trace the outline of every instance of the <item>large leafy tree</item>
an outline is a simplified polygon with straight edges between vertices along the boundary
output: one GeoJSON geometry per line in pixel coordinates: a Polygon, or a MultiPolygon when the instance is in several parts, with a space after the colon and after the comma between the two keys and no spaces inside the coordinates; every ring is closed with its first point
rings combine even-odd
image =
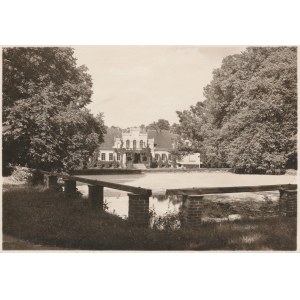
{"type": "Polygon", "coordinates": [[[86,105],[91,102],[92,88],[92,80],[85,66],[77,66],[73,49],[66,47],[14,47],[3,49],[3,162],[4,168],[8,163],[25,165],[46,170],[67,170],[84,166],[102,141],[105,128],[102,114],[95,117],[86,109],[86,105]]]}
{"type": "Polygon", "coordinates": [[[251,47],[242,53],[224,58],[221,67],[213,71],[213,78],[210,84],[205,87],[204,91],[205,101],[192,106],[188,111],[178,112],[182,133],[187,135],[200,147],[205,156],[205,163],[209,166],[229,166],[249,172],[272,170],[287,167],[297,167],[296,135],[297,131],[297,53],[295,47],[251,47]]]}
{"type": "Polygon", "coordinates": [[[151,129],[159,131],[160,130],[170,130],[170,125],[168,120],[162,119],[160,119],[156,122],[154,122],[148,125],[147,128],[147,129],[151,129]]]}

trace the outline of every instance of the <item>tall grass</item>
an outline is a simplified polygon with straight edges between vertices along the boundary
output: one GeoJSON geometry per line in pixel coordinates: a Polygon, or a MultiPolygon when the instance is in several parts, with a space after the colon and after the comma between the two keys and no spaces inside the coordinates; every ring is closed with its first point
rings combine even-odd
{"type": "Polygon", "coordinates": [[[239,220],[232,222],[210,223],[204,224],[197,229],[184,229],[162,230],[157,228],[153,229],[144,229],[131,226],[128,222],[115,215],[93,209],[88,201],[79,196],[65,197],[63,193],[58,192],[46,191],[41,187],[31,187],[23,185],[17,186],[8,186],[4,187],[3,200],[3,233],[21,239],[51,247],[53,246],[66,249],[101,250],[296,250],[296,218],[273,217],[255,220],[251,219],[239,220]]]}

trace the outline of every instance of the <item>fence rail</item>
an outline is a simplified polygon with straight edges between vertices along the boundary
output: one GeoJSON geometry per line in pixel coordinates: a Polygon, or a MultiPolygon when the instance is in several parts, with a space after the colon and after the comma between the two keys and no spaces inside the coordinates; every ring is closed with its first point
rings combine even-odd
{"type": "Polygon", "coordinates": [[[291,190],[296,190],[297,188],[297,184],[284,184],[280,185],[271,185],[249,186],[242,186],[220,187],[207,187],[195,188],[173,189],[168,189],[166,190],[166,194],[167,196],[172,195],[198,195],[209,194],[232,193],[252,192],[269,191],[273,191],[282,189],[291,190]]]}
{"type": "Polygon", "coordinates": [[[152,190],[143,188],[126,185],[110,182],[100,180],[96,180],[85,178],[84,178],[77,176],[67,176],[69,177],[65,177],[65,179],[72,180],[97,186],[100,186],[113,189],[120,190],[140,195],[151,196],[152,194],[152,190]]]}
{"type": "Polygon", "coordinates": [[[166,189],[166,196],[182,196],[182,225],[187,226],[194,227],[198,227],[202,222],[202,218],[201,214],[203,202],[203,197],[207,195],[215,194],[232,193],[253,192],[268,191],[273,191],[278,190],[280,195],[279,200],[279,213],[284,216],[291,217],[297,217],[297,184],[284,184],[280,185],[268,185],[252,186],[218,187],[210,187],[175,189],[166,189]]]}

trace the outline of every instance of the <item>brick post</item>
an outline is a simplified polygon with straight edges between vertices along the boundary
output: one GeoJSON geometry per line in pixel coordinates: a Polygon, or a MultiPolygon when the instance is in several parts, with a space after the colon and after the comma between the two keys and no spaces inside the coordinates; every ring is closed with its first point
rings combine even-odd
{"type": "Polygon", "coordinates": [[[182,220],[181,222],[183,227],[191,227],[196,228],[200,226],[201,224],[201,209],[203,197],[202,195],[193,195],[187,196],[189,195],[183,195],[182,199],[182,220]]]}
{"type": "Polygon", "coordinates": [[[52,189],[54,190],[58,188],[57,177],[57,176],[50,175],[46,175],[46,188],[48,189],[52,189]]]}
{"type": "Polygon", "coordinates": [[[94,208],[98,208],[101,210],[103,210],[103,203],[104,199],[103,194],[104,189],[102,186],[98,186],[88,185],[88,190],[89,188],[88,195],[90,202],[91,200],[92,205],[94,208]]]}
{"type": "Polygon", "coordinates": [[[279,207],[279,211],[280,215],[286,216],[289,217],[296,217],[297,215],[297,190],[285,190],[281,189],[280,192],[279,207]]]}
{"type": "Polygon", "coordinates": [[[130,193],[128,194],[129,198],[129,208],[128,219],[130,223],[137,225],[141,227],[148,227],[149,225],[149,196],[134,194],[130,193]]]}
{"type": "Polygon", "coordinates": [[[75,194],[76,192],[76,181],[72,180],[65,179],[64,182],[64,192],[68,194],[75,194]]]}

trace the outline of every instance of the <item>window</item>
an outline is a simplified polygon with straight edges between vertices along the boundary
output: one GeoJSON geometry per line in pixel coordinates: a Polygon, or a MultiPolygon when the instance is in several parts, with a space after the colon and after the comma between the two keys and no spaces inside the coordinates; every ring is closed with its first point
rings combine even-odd
{"type": "Polygon", "coordinates": [[[159,158],[159,154],[155,154],[155,159],[158,160],[159,158]]]}
{"type": "Polygon", "coordinates": [[[120,158],[120,153],[117,153],[117,159],[119,162],[120,158]]]}
{"type": "Polygon", "coordinates": [[[129,149],[130,147],[130,141],[128,140],[126,140],[126,148],[129,149]]]}
{"type": "Polygon", "coordinates": [[[142,140],[140,140],[140,148],[143,148],[144,144],[142,140]]]}
{"type": "Polygon", "coordinates": [[[136,140],[133,140],[133,149],[136,149],[136,140]]]}
{"type": "Polygon", "coordinates": [[[109,153],[109,159],[110,161],[113,160],[113,153],[109,153]]]}
{"type": "Polygon", "coordinates": [[[171,154],[168,154],[168,160],[171,160],[172,156],[171,158],[171,154]]]}
{"type": "Polygon", "coordinates": [[[162,159],[163,161],[166,160],[166,154],[162,154],[162,159]]]}
{"type": "Polygon", "coordinates": [[[104,161],[106,160],[106,156],[105,153],[101,153],[101,160],[104,161]]]}
{"type": "Polygon", "coordinates": [[[147,160],[147,156],[144,156],[143,155],[142,160],[146,162],[147,160]]]}

